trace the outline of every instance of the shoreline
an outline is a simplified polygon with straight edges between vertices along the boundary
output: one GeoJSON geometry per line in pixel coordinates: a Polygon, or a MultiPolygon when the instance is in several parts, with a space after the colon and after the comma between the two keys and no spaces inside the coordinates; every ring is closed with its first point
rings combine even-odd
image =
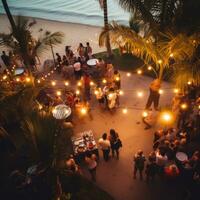
{"type": "MultiPolygon", "coordinates": [[[[71,48],[75,54],[76,56],[77,54],[77,49],[80,42],[82,42],[85,47],[87,41],[88,42],[89,42],[93,50],[93,53],[97,53],[100,52],[105,51],[105,47],[99,47],[98,43],[98,39],[100,32],[101,34],[102,27],[100,27],[88,25],[66,22],[60,22],[52,20],[42,19],[32,17],[26,17],[30,19],[30,20],[35,19],[37,23],[31,28],[31,31],[34,37],[37,38],[40,36],[39,29],[47,30],[51,32],[55,32],[59,31],[64,33],[63,43],[59,45],[54,47],[54,53],[59,53],[61,56],[65,54],[65,46],[67,45],[71,46],[71,48]]],[[[10,24],[6,15],[0,14],[0,33],[7,33],[11,32],[9,30],[10,24]]],[[[41,64],[42,63],[47,59],[52,59],[52,55],[50,49],[46,51],[39,56],[41,60],[41,64]]],[[[0,51],[4,50],[6,51],[9,50],[2,46],[0,46],[0,51]]],[[[2,65],[2,62],[0,57],[0,65],[2,65]]]]}

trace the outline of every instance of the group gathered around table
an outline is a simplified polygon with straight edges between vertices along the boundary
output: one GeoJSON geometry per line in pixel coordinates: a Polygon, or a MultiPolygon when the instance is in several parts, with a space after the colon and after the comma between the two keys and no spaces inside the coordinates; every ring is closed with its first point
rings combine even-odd
{"type": "MultiPolygon", "coordinates": [[[[200,129],[200,97],[199,88],[192,83],[190,83],[185,91],[176,94],[172,99],[171,109],[175,116],[176,126],[158,130],[154,134],[154,138],[152,146],[152,151],[146,157],[142,150],[138,150],[133,157],[133,179],[137,178],[138,171],[142,181],[144,173],[147,181],[153,181],[156,175],[169,180],[181,178],[188,184],[192,182],[200,182],[200,148],[193,145],[194,140],[199,139],[200,129]]],[[[101,58],[97,58],[93,57],[92,50],[88,41],[85,48],[81,42],[77,50],[78,57],[71,49],[70,46],[66,46],[63,58],[56,52],[56,71],[67,81],[71,79],[78,81],[79,92],[73,88],[69,89],[64,88],[60,93],[55,91],[51,86],[41,90],[37,98],[38,105],[42,105],[43,109],[47,109],[52,108],[53,115],[57,119],[72,121],[73,115],[77,115],[81,112],[87,112],[81,109],[85,108],[89,114],[90,110],[90,102],[92,89],[100,107],[101,108],[112,112],[120,105],[121,79],[119,71],[114,69],[114,67],[110,61],[105,61],[101,58]]],[[[92,130],[82,132],[72,139],[74,153],[66,161],[66,168],[73,173],[81,173],[81,163],[85,163],[91,175],[92,180],[96,182],[96,171],[99,160],[99,148],[103,153],[103,158],[105,162],[109,162],[111,155],[117,159],[120,159],[120,149],[123,148],[120,136],[114,129],[110,129],[110,134],[104,133],[100,139],[96,142],[94,138],[94,134],[92,130]]],[[[146,126],[145,129],[149,129],[152,127],[151,122],[151,105],[154,104],[154,109],[159,112],[159,94],[160,84],[159,80],[154,80],[150,85],[150,94],[145,108],[148,115],[142,119],[146,126]]],[[[26,78],[26,70],[22,68],[15,69],[16,76],[23,79],[26,78]]],[[[9,65],[8,60],[4,64],[9,65]]],[[[8,74],[5,70],[3,75],[8,74]]]]}

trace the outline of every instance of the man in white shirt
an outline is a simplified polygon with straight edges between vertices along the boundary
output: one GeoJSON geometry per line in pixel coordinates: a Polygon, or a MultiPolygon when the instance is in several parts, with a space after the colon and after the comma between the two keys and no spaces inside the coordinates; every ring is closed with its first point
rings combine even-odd
{"type": "Polygon", "coordinates": [[[101,149],[102,149],[103,153],[103,157],[105,161],[108,161],[109,157],[110,149],[111,144],[110,146],[110,142],[107,138],[107,134],[105,132],[102,136],[102,138],[100,138],[98,142],[101,149]]]}

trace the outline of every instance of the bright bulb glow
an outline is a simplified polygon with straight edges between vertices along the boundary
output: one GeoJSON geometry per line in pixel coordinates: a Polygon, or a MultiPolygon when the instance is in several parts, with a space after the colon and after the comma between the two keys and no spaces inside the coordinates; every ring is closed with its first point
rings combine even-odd
{"type": "Polygon", "coordinates": [[[76,90],[76,94],[79,95],[80,93],[80,91],[78,90],[76,90]]]}
{"type": "Polygon", "coordinates": [[[125,108],[122,110],[123,114],[127,114],[128,111],[127,108],[125,108]]]}
{"type": "Polygon", "coordinates": [[[44,107],[41,105],[38,106],[39,110],[40,110],[44,107]]]}
{"type": "Polygon", "coordinates": [[[182,110],[187,109],[187,107],[188,107],[186,103],[182,103],[184,104],[181,104],[181,109],[184,109],[182,110]]]}
{"type": "Polygon", "coordinates": [[[65,84],[65,86],[69,86],[69,82],[66,81],[65,84]]]}
{"type": "Polygon", "coordinates": [[[92,81],[90,81],[90,86],[94,86],[94,82],[92,81]]]}
{"type": "Polygon", "coordinates": [[[161,88],[159,91],[159,94],[163,94],[164,92],[161,88]]]}
{"type": "Polygon", "coordinates": [[[110,99],[111,98],[113,97],[113,94],[110,94],[108,95],[110,99]]]}
{"type": "Polygon", "coordinates": [[[37,79],[37,83],[40,83],[42,81],[38,80],[37,79]]]}
{"type": "Polygon", "coordinates": [[[171,115],[169,113],[165,113],[164,115],[163,113],[163,120],[165,120],[167,122],[171,120],[171,115]]]}
{"type": "Polygon", "coordinates": [[[141,92],[137,92],[137,96],[139,97],[143,97],[143,92],[139,91],[141,92]]]}
{"type": "Polygon", "coordinates": [[[77,84],[77,86],[82,86],[82,83],[79,81],[77,84]]]}
{"type": "Polygon", "coordinates": [[[158,63],[161,64],[163,62],[160,58],[160,60],[158,60],[158,63]]]}
{"type": "Polygon", "coordinates": [[[102,81],[104,84],[108,82],[106,81],[108,80],[104,79],[102,81]]]}
{"type": "Polygon", "coordinates": [[[180,89],[176,88],[173,90],[176,95],[179,91],[179,90],[180,89]]]}
{"type": "Polygon", "coordinates": [[[98,90],[95,90],[94,93],[96,95],[100,94],[99,93],[98,90]]]}
{"type": "Polygon", "coordinates": [[[53,80],[51,83],[52,86],[55,86],[56,84],[55,80],[54,82],[53,80]]]}
{"type": "Polygon", "coordinates": [[[142,74],[142,70],[137,70],[137,74],[141,75],[142,74]]]}
{"type": "Polygon", "coordinates": [[[45,75],[45,78],[47,78],[47,75],[45,75]]]}
{"type": "Polygon", "coordinates": [[[30,82],[31,79],[28,77],[26,78],[26,82],[30,82]]]}
{"type": "Polygon", "coordinates": [[[168,111],[165,111],[161,113],[161,118],[159,119],[161,119],[163,123],[169,123],[173,121],[173,117],[172,113],[168,111]]]}
{"type": "Polygon", "coordinates": [[[118,77],[115,78],[116,81],[120,81],[120,78],[118,77]]]}
{"type": "Polygon", "coordinates": [[[126,77],[130,77],[131,75],[132,74],[128,72],[126,75],[128,76],[126,77]]]}
{"type": "Polygon", "coordinates": [[[152,66],[148,66],[148,69],[149,71],[152,70],[152,66]]]}
{"type": "Polygon", "coordinates": [[[187,84],[190,85],[193,83],[190,81],[188,81],[187,84]]]}
{"type": "Polygon", "coordinates": [[[124,93],[121,89],[119,92],[119,95],[123,95],[124,93]]]}
{"type": "Polygon", "coordinates": [[[80,109],[81,114],[85,115],[87,113],[87,109],[83,107],[82,109],[81,107],[81,111],[80,109]]]}
{"type": "Polygon", "coordinates": [[[7,79],[7,75],[4,75],[3,78],[3,80],[7,79]]]}
{"type": "Polygon", "coordinates": [[[61,92],[59,91],[56,92],[57,96],[61,96],[61,92]]]}
{"type": "Polygon", "coordinates": [[[19,82],[20,80],[20,78],[16,78],[16,81],[19,82]]]}
{"type": "Polygon", "coordinates": [[[148,114],[145,110],[142,114],[143,117],[147,117],[148,115],[148,114]]]}
{"type": "Polygon", "coordinates": [[[54,72],[52,69],[51,73],[53,74],[54,72]]]}
{"type": "Polygon", "coordinates": [[[48,73],[48,76],[52,75],[50,74],[52,73],[48,73]]]}
{"type": "Polygon", "coordinates": [[[169,56],[172,58],[174,55],[172,52],[169,56]]]}

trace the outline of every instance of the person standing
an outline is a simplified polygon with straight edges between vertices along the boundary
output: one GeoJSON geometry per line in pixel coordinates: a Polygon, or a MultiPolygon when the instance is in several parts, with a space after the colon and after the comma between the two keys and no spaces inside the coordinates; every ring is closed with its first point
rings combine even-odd
{"type": "Polygon", "coordinates": [[[95,154],[88,153],[85,158],[85,161],[87,165],[89,171],[91,175],[92,180],[96,182],[96,173],[97,163],[96,159],[97,159],[95,154]]]}
{"type": "Polygon", "coordinates": [[[142,150],[138,150],[138,151],[134,156],[134,160],[133,158],[134,164],[134,172],[133,176],[134,174],[134,179],[136,179],[136,176],[138,170],[140,175],[140,180],[144,179],[143,178],[144,162],[145,164],[146,159],[144,155],[143,156],[143,152],[142,150]]]}
{"type": "Polygon", "coordinates": [[[108,161],[109,159],[110,148],[111,146],[110,142],[107,138],[107,133],[105,133],[102,135],[102,139],[101,137],[98,142],[101,149],[102,149],[103,153],[103,157],[105,161],[108,161]]]}
{"type": "Polygon", "coordinates": [[[114,129],[110,129],[110,136],[109,138],[111,146],[112,153],[112,157],[114,157],[116,153],[117,159],[119,159],[119,150],[121,146],[122,148],[122,143],[120,139],[119,140],[119,136],[118,134],[114,129]]]}
{"type": "Polygon", "coordinates": [[[157,166],[154,160],[152,160],[149,156],[149,162],[147,163],[145,172],[146,174],[146,181],[149,182],[149,180],[153,181],[155,177],[157,170],[157,166]]]}
{"type": "Polygon", "coordinates": [[[92,57],[92,49],[88,41],[86,44],[86,57],[89,59],[93,58],[92,57]]]}
{"type": "Polygon", "coordinates": [[[2,51],[2,53],[1,58],[6,67],[9,68],[10,66],[10,59],[8,55],[6,55],[5,51],[2,51]]]}
{"type": "Polygon", "coordinates": [[[159,95],[159,90],[161,86],[161,81],[158,79],[156,79],[152,81],[150,85],[150,92],[146,106],[145,110],[146,108],[147,110],[150,109],[150,108],[153,102],[154,106],[154,109],[157,110],[158,110],[159,103],[160,93],[159,95]]]}
{"type": "Polygon", "coordinates": [[[79,55],[81,58],[84,57],[85,51],[85,49],[82,43],[80,43],[78,49],[77,47],[77,51],[79,55]]]}

